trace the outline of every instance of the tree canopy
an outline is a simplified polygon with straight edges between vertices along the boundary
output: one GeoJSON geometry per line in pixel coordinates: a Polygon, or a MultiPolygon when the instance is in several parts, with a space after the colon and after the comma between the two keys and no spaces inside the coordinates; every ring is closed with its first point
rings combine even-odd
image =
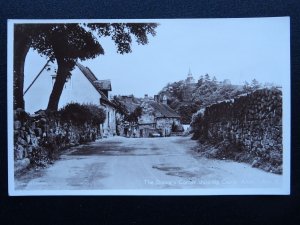
{"type": "Polygon", "coordinates": [[[52,60],[63,57],[64,61],[75,61],[78,59],[82,60],[91,59],[101,54],[104,54],[104,50],[94,35],[90,32],[86,30],[79,24],[39,24],[39,30],[43,32],[38,32],[32,36],[32,48],[36,50],[39,54],[47,56],[48,58],[52,60]]]}
{"type": "Polygon", "coordinates": [[[97,33],[99,37],[104,37],[111,36],[111,39],[114,41],[117,48],[117,52],[121,54],[128,53],[132,52],[131,46],[132,42],[132,36],[135,38],[137,43],[143,45],[148,44],[148,35],[156,36],[156,32],[155,30],[158,24],[154,23],[90,23],[85,25],[86,26],[97,33]]]}
{"type": "Polygon", "coordinates": [[[142,115],[143,111],[142,107],[138,106],[134,111],[125,117],[125,120],[129,121],[127,122],[137,123],[140,116],[142,115]]]}
{"type": "Polygon", "coordinates": [[[229,80],[218,81],[216,77],[212,77],[208,74],[204,75],[206,76],[201,76],[194,86],[186,86],[183,80],[175,82],[169,84],[160,91],[159,94],[161,96],[165,95],[168,96],[168,102],[169,106],[177,112],[181,117],[181,121],[184,123],[190,123],[193,115],[199,108],[209,106],[207,105],[213,104],[219,101],[223,101],[229,99],[231,99],[241,94],[243,94],[257,90],[261,85],[257,80],[253,79],[250,86],[246,81],[244,86],[240,85],[232,85],[229,80]],[[190,100],[188,102],[184,102],[182,97],[184,92],[187,92],[190,100]]]}
{"type": "Polygon", "coordinates": [[[118,53],[122,54],[131,52],[132,39],[134,37],[137,43],[143,45],[148,44],[148,35],[156,36],[155,28],[159,25],[155,23],[90,23],[86,24],[72,23],[66,23],[62,24],[15,24],[14,31],[14,94],[15,108],[24,108],[23,90],[24,76],[24,67],[25,61],[29,48],[35,49],[38,53],[47,57],[53,62],[56,60],[58,67],[56,79],[48,103],[48,110],[57,110],[59,101],[66,79],[75,65],[77,60],[83,60],[95,58],[101,54],[104,54],[104,50],[100,44],[98,38],[110,36],[115,43],[118,53]]]}

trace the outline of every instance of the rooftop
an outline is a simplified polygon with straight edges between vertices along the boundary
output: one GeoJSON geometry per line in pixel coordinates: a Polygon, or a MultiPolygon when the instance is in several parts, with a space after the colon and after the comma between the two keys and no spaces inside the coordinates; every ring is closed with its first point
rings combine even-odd
{"type": "Polygon", "coordinates": [[[110,82],[109,80],[98,80],[94,73],[87,67],[84,66],[77,62],[76,65],[90,82],[98,92],[101,96],[101,101],[103,101],[109,104],[114,104],[109,101],[109,100],[105,95],[103,92],[103,91],[107,91],[110,90],[106,88],[109,88],[110,88],[111,91],[111,84],[110,82]],[[103,88],[104,86],[105,88],[103,88]]]}
{"type": "Polygon", "coordinates": [[[101,90],[105,90],[110,91],[112,90],[111,85],[111,81],[109,80],[96,80],[98,81],[94,81],[95,85],[97,85],[101,90]]]}
{"type": "Polygon", "coordinates": [[[155,111],[156,117],[162,117],[175,118],[179,118],[180,116],[172,109],[167,105],[165,104],[159,103],[155,101],[151,101],[150,104],[155,111]]]}

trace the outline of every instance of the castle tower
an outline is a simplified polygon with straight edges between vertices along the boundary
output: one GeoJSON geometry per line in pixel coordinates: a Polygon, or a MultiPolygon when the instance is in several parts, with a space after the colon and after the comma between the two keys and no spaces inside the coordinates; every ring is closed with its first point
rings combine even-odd
{"type": "Polygon", "coordinates": [[[183,90],[182,96],[182,100],[185,102],[190,102],[192,98],[193,93],[196,87],[196,84],[190,69],[189,70],[187,77],[185,81],[185,86],[183,90]]]}
{"type": "Polygon", "coordinates": [[[189,71],[186,79],[186,84],[191,84],[195,83],[195,81],[192,75],[190,68],[189,67],[189,71]]]}

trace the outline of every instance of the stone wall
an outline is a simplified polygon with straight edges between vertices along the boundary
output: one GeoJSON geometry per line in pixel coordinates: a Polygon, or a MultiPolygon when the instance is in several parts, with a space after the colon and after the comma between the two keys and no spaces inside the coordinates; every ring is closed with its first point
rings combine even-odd
{"type": "MultiPolygon", "coordinates": [[[[235,98],[235,99],[214,104],[201,110],[193,116],[192,126],[194,134],[193,139],[199,139],[203,146],[211,145],[214,149],[209,155],[215,157],[224,159],[228,158],[249,163],[254,167],[258,167],[267,171],[278,173],[282,173],[282,92],[274,88],[272,89],[261,89],[249,94],[235,98]]],[[[198,151],[202,151],[200,148],[198,151]]]]}
{"type": "Polygon", "coordinates": [[[31,165],[36,166],[45,166],[53,161],[60,150],[86,142],[95,140],[99,132],[99,128],[86,124],[80,127],[74,125],[70,122],[61,122],[58,115],[50,115],[45,113],[45,111],[41,111],[36,114],[32,115],[27,114],[24,110],[20,109],[14,110],[14,158],[15,172],[18,172],[31,165]]]}

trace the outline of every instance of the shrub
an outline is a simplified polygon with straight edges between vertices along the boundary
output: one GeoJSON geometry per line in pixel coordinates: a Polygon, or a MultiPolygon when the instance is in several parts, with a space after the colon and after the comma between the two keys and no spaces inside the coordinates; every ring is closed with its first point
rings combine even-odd
{"type": "Polygon", "coordinates": [[[106,116],[106,114],[103,109],[97,106],[98,105],[91,104],[87,104],[89,105],[85,105],[89,111],[91,115],[91,120],[92,124],[97,125],[104,123],[106,116]]]}
{"type": "Polygon", "coordinates": [[[71,122],[77,125],[82,125],[86,123],[99,124],[103,123],[105,119],[105,114],[103,109],[95,105],[91,104],[86,105],[86,104],[73,103],[69,103],[58,112],[60,112],[62,121],[71,122]]]}
{"type": "Polygon", "coordinates": [[[138,122],[138,118],[142,115],[143,111],[142,107],[138,106],[134,111],[127,116],[126,117],[125,119],[129,122],[133,122],[137,123],[138,122]]]}
{"type": "Polygon", "coordinates": [[[178,111],[180,116],[181,122],[185,124],[189,124],[191,121],[192,115],[195,113],[199,110],[200,104],[192,103],[188,105],[183,105],[179,107],[178,111]]]}

